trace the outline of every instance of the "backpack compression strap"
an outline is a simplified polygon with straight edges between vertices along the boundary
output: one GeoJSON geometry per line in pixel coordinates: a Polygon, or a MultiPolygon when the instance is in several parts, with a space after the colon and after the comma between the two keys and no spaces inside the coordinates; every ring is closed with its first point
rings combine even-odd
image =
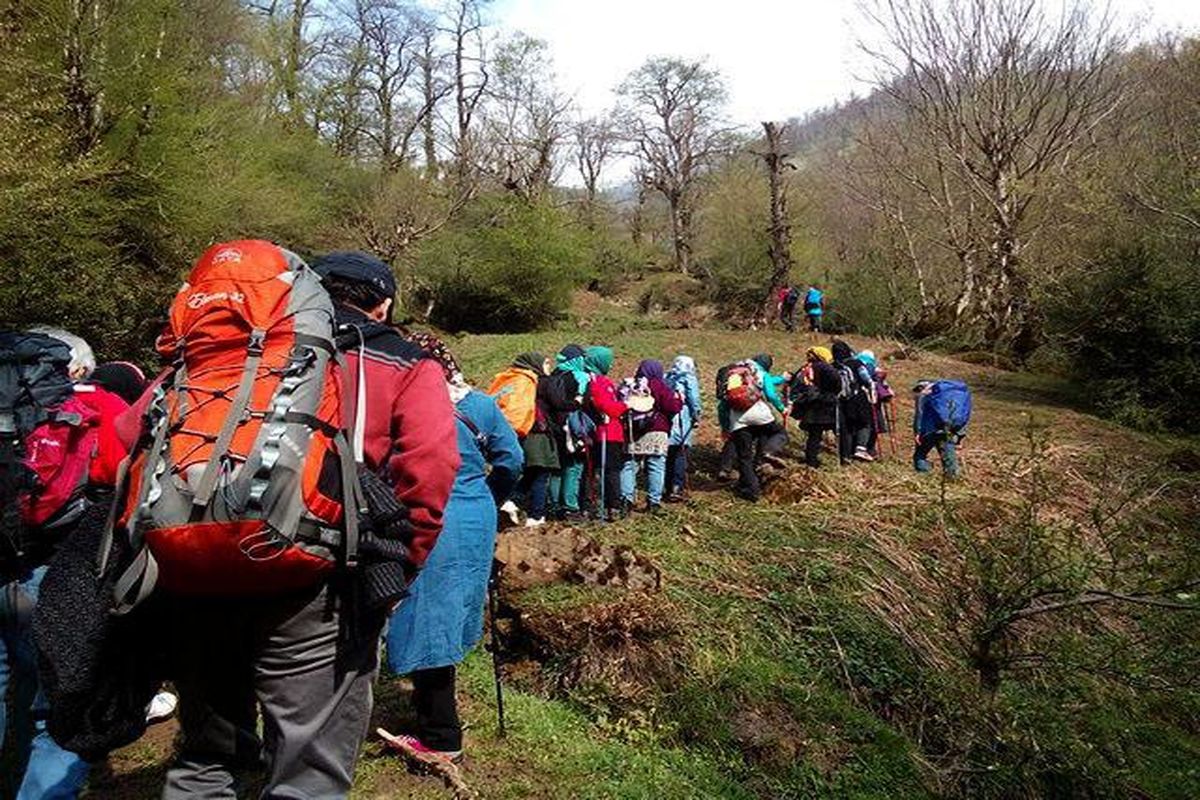
{"type": "Polygon", "coordinates": [[[253,329],[250,334],[250,338],[247,348],[247,358],[241,375],[238,389],[218,436],[213,451],[195,491],[193,499],[193,518],[199,518],[207,507],[213,495],[222,465],[237,429],[247,408],[264,351],[265,330],[253,329]]]}

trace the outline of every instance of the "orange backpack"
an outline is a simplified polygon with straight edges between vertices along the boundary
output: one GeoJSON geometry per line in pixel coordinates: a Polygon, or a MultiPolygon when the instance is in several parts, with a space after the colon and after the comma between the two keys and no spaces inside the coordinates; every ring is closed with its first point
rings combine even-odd
{"type": "Polygon", "coordinates": [[[496,375],[487,391],[495,400],[502,413],[519,437],[526,437],[534,426],[537,418],[536,401],[538,382],[538,375],[531,370],[513,366],[496,375]]]}
{"type": "Polygon", "coordinates": [[[353,457],[343,425],[342,381],[334,344],[333,306],[318,277],[299,257],[266,241],[236,241],[214,246],[203,254],[171,305],[169,324],[155,347],[173,366],[157,385],[144,419],[143,438],[122,480],[125,501],[117,522],[129,539],[136,558],[117,582],[118,609],[127,610],[146,596],[158,581],[168,591],[189,594],[246,594],[278,592],[314,584],[334,567],[338,554],[350,564],[357,556],[359,494],[353,457]],[[351,503],[351,513],[344,513],[343,496],[351,503]]]}

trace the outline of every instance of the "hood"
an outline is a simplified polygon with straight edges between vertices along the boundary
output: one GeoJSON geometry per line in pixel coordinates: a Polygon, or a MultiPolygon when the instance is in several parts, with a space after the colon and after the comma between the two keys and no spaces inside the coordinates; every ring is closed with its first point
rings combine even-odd
{"type": "Polygon", "coordinates": [[[658,379],[662,379],[664,375],[664,368],[660,361],[651,359],[647,359],[640,362],[636,372],[636,377],[648,380],[658,379]]]}
{"type": "Polygon", "coordinates": [[[545,364],[545,359],[540,353],[534,352],[526,352],[517,356],[512,363],[514,367],[531,370],[540,375],[544,374],[545,364]]]}
{"type": "Polygon", "coordinates": [[[696,375],[696,366],[693,358],[685,355],[680,355],[675,358],[672,364],[671,371],[675,373],[683,374],[696,375]]]}
{"type": "Polygon", "coordinates": [[[840,364],[854,358],[854,353],[849,344],[841,340],[833,341],[831,349],[832,355],[835,362],[840,364]]]}
{"type": "Polygon", "coordinates": [[[808,349],[807,354],[810,360],[815,359],[819,360],[827,364],[833,363],[833,355],[829,348],[821,346],[808,349]]]}
{"type": "Polygon", "coordinates": [[[773,364],[773,358],[770,354],[760,353],[751,359],[764,369],[764,371],[770,371],[773,364]]]}
{"type": "Polygon", "coordinates": [[[607,375],[612,367],[614,359],[613,352],[611,348],[600,346],[593,346],[586,349],[584,363],[588,371],[599,374],[607,375]]]}

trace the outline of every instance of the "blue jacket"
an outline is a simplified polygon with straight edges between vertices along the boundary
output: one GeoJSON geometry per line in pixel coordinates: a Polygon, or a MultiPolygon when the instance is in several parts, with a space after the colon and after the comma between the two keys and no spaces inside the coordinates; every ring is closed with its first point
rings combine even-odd
{"type": "Polygon", "coordinates": [[[458,449],[462,460],[445,512],[443,530],[419,575],[390,621],[387,636],[387,663],[395,675],[460,663],[482,636],[484,604],[493,556],[497,518],[496,499],[508,496],[521,472],[524,457],[517,436],[492,399],[484,393],[472,390],[457,405],[457,410],[478,428],[480,441],[461,418],[456,420],[458,449]]]}
{"type": "Polygon", "coordinates": [[[698,378],[693,365],[690,371],[679,370],[674,367],[666,375],[667,385],[684,396],[682,410],[674,417],[669,437],[669,444],[674,446],[691,444],[702,412],[702,403],[698,378]]]}

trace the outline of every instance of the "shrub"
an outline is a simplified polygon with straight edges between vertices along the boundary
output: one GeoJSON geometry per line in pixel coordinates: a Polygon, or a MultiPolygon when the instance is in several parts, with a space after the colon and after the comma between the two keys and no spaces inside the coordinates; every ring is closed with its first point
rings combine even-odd
{"type": "Polygon", "coordinates": [[[1116,245],[1102,254],[1083,278],[1073,283],[1051,308],[1050,321],[1055,337],[1071,355],[1073,367],[1090,389],[1098,407],[1119,421],[1143,429],[1177,428],[1192,431],[1200,430],[1200,336],[1200,272],[1192,254],[1174,254],[1165,247],[1142,243],[1116,245]]]}
{"type": "Polygon", "coordinates": [[[566,312],[571,290],[587,276],[588,241],[567,215],[549,205],[527,203],[515,197],[489,196],[473,203],[452,226],[421,244],[417,257],[417,277],[421,288],[413,299],[419,310],[427,310],[430,322],[450,331],[493,332],[514,332],[534,330],[549,325],[566,312]]]}

